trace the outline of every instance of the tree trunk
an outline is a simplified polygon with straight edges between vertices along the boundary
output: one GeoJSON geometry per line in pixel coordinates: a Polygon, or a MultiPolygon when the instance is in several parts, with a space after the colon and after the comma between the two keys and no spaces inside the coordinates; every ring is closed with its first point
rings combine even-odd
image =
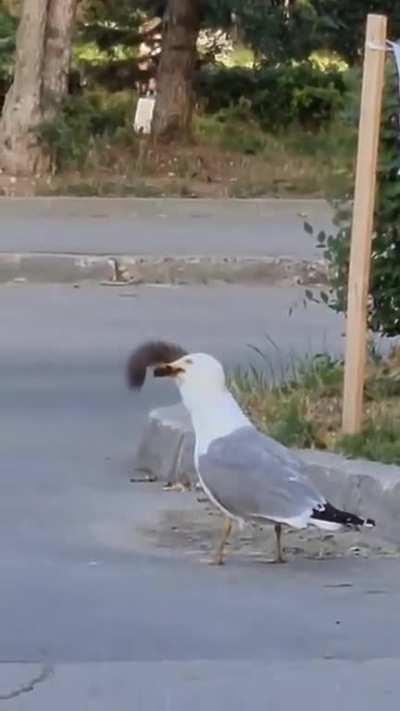
{"type": "Polygon", "coordinates": [[[47,23],[45,41],[45,60],[43,74],[42,107],[44,120],[51,120],[57,114],[63,101],[68,93],[68,82],[72,49],[72,37],[77,4],[77,0],[49,0],[47,23]]]}
{"type": "Polygon", "coordinates": [[[77,0],[24,0],[17,36],[17,45],[14,81],[6,96],[0,126],[0,163],[4,170],[15,175],[19,174],[32,175],[47,172],[51,167],[51,158],[39,139],[37,128],[43,121],[53,119],[67,93],[72,34],[77,0]]]}
{"type": "Polygon", "coordinates": [[[193,80],[196,60],[196,43],[200,27],[200,0],[169,0],[163,23],[163,29],[162,50],[158,74],[157,91],[157,96],[152,127],[153,136],[166,140],[187,136],[190,132],[194,100],[193,80]]]}
{"type": "Polygon", "coordinates": [[[41,107],[41,96],[42,76],[48,0],[25,0],[17,34],[16,49],[16,59],[14,80],[6,96],[0,126],[0,159],[3,169],[13,174],[23,173],[34,174],[48,167],[46,158],[43,154],[35,130],[42,118],[41,107]]]}

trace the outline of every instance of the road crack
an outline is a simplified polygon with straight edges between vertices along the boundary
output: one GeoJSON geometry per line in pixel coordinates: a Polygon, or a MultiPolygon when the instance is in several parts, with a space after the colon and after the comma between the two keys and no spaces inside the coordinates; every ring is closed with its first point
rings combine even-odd
{"type": "Polygon", "coordinates": [[[43,667],[41,671],[38,675],[34,677],[17,688],[5,694],[0,694],[0,701],[11,700],[20,696],[21,695],[32,692],[36,687],[48,679],[53,673],[53,667],[43,667]]]}

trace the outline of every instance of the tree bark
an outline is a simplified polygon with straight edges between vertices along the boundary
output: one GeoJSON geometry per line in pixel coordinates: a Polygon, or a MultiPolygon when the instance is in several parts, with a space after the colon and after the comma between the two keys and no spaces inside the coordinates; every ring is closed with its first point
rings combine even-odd
{"type": "Polygon", "coordinates": [[[77,0],[49,0],[45,42],[45,61],[43,71],[42,106],[44,120],[51,120],[57,113],[68,92],[68,82],[72,49],[72,37],[77,4],[77,0]]]}
{"type": "Polygon", "coordinates": [[[24,0],[17,36],[16,63],[13,83],[6,96],[0,123],[0,162],[3,169],[12,174],[36,175],[49,171],[51,167],[51,157],[41,143],[37,130],[38,126],[45,120],[53,119],[67,93],[72,34],[77,0],[24,0]]]}
{"type": "Polygon", "coordinates": [[[23,173],[34,174],[48,167],[46,158],[43,154],[35,130],[42,118],[41,107],[41,92],[48,0],[25,0],[17,34],[16,47],[16,59],[14,80],[6,96],[0,126],[0,159],[3,169],[13,174],[23,173]]]}
{"type": "Polygon", "coordinates": [[[194,101],[193,83],[196,60],[196,43],[200,27],[200,0],[169,0],[163,23],[163,29],[162,50],[158,74],[157,89],[157,96],[152,126],[153,136],[167,141],[184,137],[190,134],[194,101]]]}

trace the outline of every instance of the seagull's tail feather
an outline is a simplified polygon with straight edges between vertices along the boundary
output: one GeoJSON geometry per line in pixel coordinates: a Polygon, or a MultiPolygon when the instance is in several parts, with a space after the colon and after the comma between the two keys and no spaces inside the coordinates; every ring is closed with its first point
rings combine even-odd
{"type": "Polygon", "coordinates": [[[375,527],[375,521],[370,518],[364,519],[354,514],[343,511],[335,507],[327,502],[323,507],[319,507],[314,509],[311,516],[311,522],[319,528],[330,529],[334,530],[343,526],[348,528],[371,527],[375,527]]]}

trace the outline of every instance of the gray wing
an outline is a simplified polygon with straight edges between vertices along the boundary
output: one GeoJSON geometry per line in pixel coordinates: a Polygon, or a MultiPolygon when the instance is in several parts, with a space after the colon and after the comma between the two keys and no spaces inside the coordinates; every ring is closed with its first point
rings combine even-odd
{"type": "Polygon", "coordinates": [[[207,452],[199,457],[199,472],[205,486],[213,497],[229,512],[239,517],[260,519],[283,520],[299,517],[326,502],[309,480],[306,467],[303,462],[285,447],[251,427],[244,427],[225,437],[213,441],[207,452]]]}

